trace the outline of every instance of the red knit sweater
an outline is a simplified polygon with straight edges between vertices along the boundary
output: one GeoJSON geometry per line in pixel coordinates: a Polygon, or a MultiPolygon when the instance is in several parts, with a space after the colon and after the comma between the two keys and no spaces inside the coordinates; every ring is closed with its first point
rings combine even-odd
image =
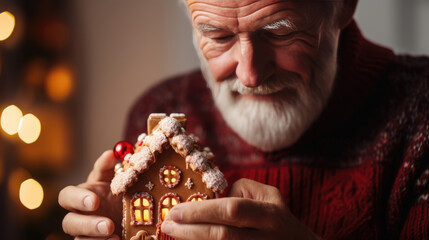
{"type": "Polygon", "coordinates": [[[429,59],[423,57],[395,56],[392,51],[376,45],[364,39],[354,21],[342,32],[339,50],[339,70],[331,99],[322,115],[293,147],[272,153],[263,152],[247,144],[228,127],[214,105],[212,97],[200,72],[195,72],[171,79],[151,89],[138,100],[130,113],[125,139],[133,142],[141,132],[146,132],[146,119],[151,112],[184,112],[188,119],[188,131],[200,137],[201,144],[211,148],[230,185],[239,178],[248,178],[277,187],[282,193],[292,213],[316,233],[327,239],[429,239],[429,86],[429,59]]]}

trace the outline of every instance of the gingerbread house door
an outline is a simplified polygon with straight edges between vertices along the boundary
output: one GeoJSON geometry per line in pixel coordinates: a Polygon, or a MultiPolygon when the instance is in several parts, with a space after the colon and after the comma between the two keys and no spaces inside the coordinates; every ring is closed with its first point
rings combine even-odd
{"type": "Polygon", "coordinates": [[[159,217],[157,227],[157,236],[156,236],[158,240],[173,240],[175,239],[161,232],[161,225],[171,208],[180,203],[180,197],[175,193],[170,193],[172,192],[165,194],[160,200],[158,205],[159,209],[158,214],[159,217]]]}

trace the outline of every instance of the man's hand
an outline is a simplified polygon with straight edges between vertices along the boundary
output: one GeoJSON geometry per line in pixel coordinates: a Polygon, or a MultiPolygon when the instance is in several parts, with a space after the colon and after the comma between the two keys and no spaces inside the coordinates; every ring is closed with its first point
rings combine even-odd
{"type": "Polygon", "coordinates": [[[64,188],[60,193],[58,199],[60,205],[64,208],[70,211],[63,219],[63,228],[64,232],[79,239],[120,239],[121,232],[121,212],[122,210],[121,197],[112,195],[110,189],[110,183],[114,175],[114,167],[116,162],[112,151],[105,151],[95,163],[93,169],[89,175],[87,181],[77,186],[69,186],[64,188]]]}
{"type": "Polygon", "coordinates": [[[195,202],[188,202],[180,204],[171,209],[162,225],[162,231],[167,234],[177,239],[321,239],[309,229],[297,220],[290,212],[284,202],[280,192],[277,188],[246,179],[241,179],[232,186],[229,197],[225,198],[195,202]]]}

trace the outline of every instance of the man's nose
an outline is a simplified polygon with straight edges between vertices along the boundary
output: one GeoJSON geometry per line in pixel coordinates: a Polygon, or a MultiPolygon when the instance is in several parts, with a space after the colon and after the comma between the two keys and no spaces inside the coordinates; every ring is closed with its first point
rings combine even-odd
{"type": "Polygon", "coordinates": [[[262,46],[258,46],[257,42],[250,39],[246,39],[244,40],[240,40],[238,49],[236,49],[237,61],[236,71],[236,75],[241,82],[244,86],[253,88],[261,85],[263,81],[267,78],[267,66],[268,68],[267,56],[263,52],[262,46]]]}

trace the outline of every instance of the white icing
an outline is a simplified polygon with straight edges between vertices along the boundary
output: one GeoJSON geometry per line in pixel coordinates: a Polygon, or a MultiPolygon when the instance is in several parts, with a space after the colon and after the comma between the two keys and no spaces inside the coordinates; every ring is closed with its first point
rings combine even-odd
{"type": "Polygon", "coordinates": [[[189,177],[184,185],[189,189],[191,189],[193,187],[193,183],[191,179],[189,177]]]}
{"type": "Polygon", "coordinates": [[[186,163],[188,167],[189,165],[194,172],[196,170],[202,172],[206,171],[209,167],[208,162],[208,158],[207,153],[203,152],[201,152],[195,149],[192,153],[187,156],[186,157],[186,163]]]}
{"type": "Polygon", "coordinates": [[[185,134],[181,134],[174,136],[170,141],[171,145],[175,147],[176,153],[177,151],[181,151],[183,152],[187,155],[192,152],[192,151],[194,147],[194,143],[193,139],[185,134]]]}
{"type": "Polygon", "coordinates": [[[122,163],[121,162],[117,162],[119,163],[116,163],[114,169],[115,171],[123,167],[122,163]]]}
{"type": "Polygon", "coordinates": [[[131,157],[133,154],[129,153],[124,157],[124,161],[128,161],[131,157]]]}
{"type": "Polygon", "coordinates": [[[219,192],[221,193],[225,190],[228,185],[226,180],[224,177],[223,173],[217,168],[211,168],[204,172],[203,171],[202,180],[206,185],[207,187],[208,188],[215,192],[219,192]]]}
{"type": "Polygon", "coordinates": [[[177,119],[171,117],[167,117],[163,119],[157,124],[159,124],[159,128],[167,137],[171,137],[174,136],[178,134],[181,128],[181,124],[180,123],[177,119]]]}
{"type": "Polygon", "coordinates": [[[143,133],[139,135],[137,139],[138,142],[143,141],[146,136],[147,138],[147,134],[145,133],[143,133]]]}
{"type": "Polygon", "coordinates": [[[155,186],[150,180],[145,186],[151,191],[154,187],[155,186]]]}
{"type": "Polygon", "coordinates": [[[173,118],[178,117],[185,117],[185,114],[181,113],[171,113],[170,116],[171,117],[173,118]]]}
{"type": "Polygon", "coordinates": [[[153,134],[146,137],[144,141],[144,145],[148,146],[151,152],[153,153],[157,152],[161,153],[163,149],[162,149],[168,142],[168,140],[166,136],[161,132],[157,130],[153,133],[153,134]]]}
{"type": "Polygon", "coordinates": [[[132,168],[128,168],[125,172],[121,172],[117,174],[116,175],[112,180],[111,185],[111,190],[114,195],[117,195],[126,191],[127,187],[131,185],[133,183],[137,181],[137,172],[132,168]]]}
{"type": "Polygon", "coordinates": [[[149,167],[154,161],[153,155],[148,147],[143,147],[140,151],[134,154],[130,159],[130,163],[135,170],[139,173],[143,172],[144,171],[149,168],[149,167]]]}
{"type": "Polygon", "coordinates": [[[154,117],[166,117],[166,114],[164,113],[153,113],[149,115],[149,118],[154,117]]]}

